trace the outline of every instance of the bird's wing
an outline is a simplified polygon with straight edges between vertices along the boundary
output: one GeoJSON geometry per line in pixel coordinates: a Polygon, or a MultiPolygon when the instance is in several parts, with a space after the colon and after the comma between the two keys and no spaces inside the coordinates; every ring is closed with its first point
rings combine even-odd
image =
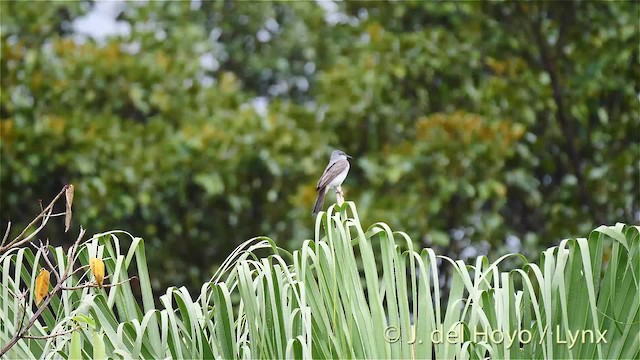
{"type": "Polygon", "coordinates": [[[349,167],[349,162],[346,160],[339,160],[334,163],[329,165],[325,170],[318,182],[317,186],[317,190],[326,187],[335,178],[349,167]]]}

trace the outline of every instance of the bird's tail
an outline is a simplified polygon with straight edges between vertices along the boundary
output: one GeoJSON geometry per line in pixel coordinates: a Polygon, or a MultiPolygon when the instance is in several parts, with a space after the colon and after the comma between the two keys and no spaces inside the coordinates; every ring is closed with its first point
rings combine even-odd
{"type": "Polygon", "coordinates": [[[322,209],[326,193],[325,189],[319,189],[317,198],[315,204],[313,212],[313,216],[319,213],[322,209]]]}

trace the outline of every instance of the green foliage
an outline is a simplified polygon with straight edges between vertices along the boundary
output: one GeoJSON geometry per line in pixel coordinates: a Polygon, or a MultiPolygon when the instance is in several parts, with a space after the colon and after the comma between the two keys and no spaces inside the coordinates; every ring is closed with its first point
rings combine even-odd
{"type": "MultiPolygon", "coordinates": [[[[255,238],[244,243],[232,253],[210,282],[204,283],[196,299],[184,288],[169,287],[156,308],[151,290],[144,241],[121,231],[97,234],[81,246],[78,261],[87,266],[91,257],[103,257],[111,284],[136,273],[140,281],[103,289],[65,290],[57,294],[29,335],[42,336],[81,326],[73,333],[42,340],[20,340],[8,353],[9,358],[44,358],[64,354],[86,358],[122,357],[127,358],[413,358],[503,358],[636,358],[640,353],[640,299],[637,295],[640,285],[640,228],[631,225],[600,226],[586,238],[570,238],[543,252],[539,265],[518,254],[508,254],[492,263],[484,256],[469,264],[436,254],[431,248],[421,249],[405,233],[392,231],[384,222],[363,229],[353,202],[348,202],[342,209],[331,207],[316,220],[315,240],[307,240],[291,254],[279,248],[269,238],[255,238]],[[562,342],[585,330],[603,334],[605,342],[589,335],[572,346],[562,342]],[[437,263],[444,262],[451,275],[450,289],[441,292],[442,271],[437,263]],[[499,269],[507,257],[515,257],[521,264],[509,272],[499,269]],[[135,301],[133,286],[141,288],[142,305],[135,301]],[[520,342],[516,336],[528,333],[532,341],[520,342]],[[449,328],[455,330],[452,342],[446,341],[449,328]],[[259,257],[267,249],[272,255],[259,257]]],[[[24,299],[17,296],[24,283],[32,289],[37,271],[45,263],[27,247],[15,249],[1,257],[2,281],[0,343],[5,343],[17,330],[22,310],[29,317],[33,312],[31,295],[24,299]]],[[[65,250],[60,247],[50,249],[61,269],[65,265],[65,250]]],[[[71,285],[91,275],[82,272],[68,281],[71,285]]]]}
{"type": "MultiPolygon", "coordinates": [[[[76,184],[79,211],[74,221],[95,229],[121,228],[146,237],[155,290],[178,283],[195,289],[240,242],[257,234],[265,234],[292,249],[309,236],[314,185],[333,146],[356,156],[345,186],[347,197],[360,203],[365,218],[384,218],[395,227],[402,228],[422,244],[437,245],[455,258],[464,247],[486,244],[493,259],[508,251],[502,243],[511,234],[521,240],[525,254],[535,256],[554,239],[575,236],[603,223],[637,222],[640,211],[639,170],[638,55],[637,2],[490,3],[374,2],[339,3],[343,21],[327,23],[324,11],[316,2],[204,2],[196,9],[188,2],[128,3],[118,20],[131,26],[131,34],[114,36],[102,41],[75,42],[71,22],[92,9],[89,2],[51,3],[0,2],[1,59],[0,130],[0,223],[25,224],[38,210],[38,203],[23,203],[24,199],[50,196],[68,181],[76,184]],[[257,95],[269,100],[265,115],[251,105],[257,95]],[[215,58],[214,64],[200,65],[202,56],[215,58]]],[[[54,229],[48,235],[52,240],[60,238],[54,229]]]]}

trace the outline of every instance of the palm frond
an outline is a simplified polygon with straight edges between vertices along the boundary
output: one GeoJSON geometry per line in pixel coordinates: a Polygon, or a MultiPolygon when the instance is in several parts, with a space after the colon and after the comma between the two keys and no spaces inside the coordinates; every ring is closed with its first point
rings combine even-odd
{"type": "MultiPolygon", "coordinates": [[[[59,291],[28,333],[31,338],[21,338],[6,354],[9,358],[48,358],[60,355],[93,358],[119,357],[136,358],[447,358],[637,358],[640,354],[640,284],[640,227],[620,224],[596,228],[587,238],[567,239],[543,252],[538,265],[518,254],[509,254],[493,262],[481,255],[472,265],[436,254],[430,249],[421,249],[405,233],[392,231],[385,223],[377,223],[366,229],[361,226],[354,203],[349,202],[340,208],[334,206],[317,218],[315,239],[306,241],[291,254],[279,248],[268,238],[251,239],[235,251],[195,298],[184,288],[169,288],[155,306],[143,240],[121,231],[97,234],[80,246],[76,267],[89,265],[91,258],[103,258],[107,277],[105,284],[123,282],[112,287],[59,291]],[[510,257],[518,258],[521,264],[511,271],[500,270],[501,262],[510,257]],[[271,255],[259,259],[254,253],[259,249],[271,249],[271,255]],[[135,298],[132,286],[139,286],[140,304],[135,298]],[[135,274],[136,282],[124,281],[135,274]],[[448,267],[448,277],[439,272],[448,267]]],[[[6,344],[36,309],[33,296],[35,280],[44,263],[41,254],[25,247],[6,252],[0,259],[2,288],[0,302],[0,343],[6,344]]],[[[54,266],[60,274],[68,261],[64,249],[50,247],[54,266]]],[[[67,279],[67,288],[92,279],[88,268],[67,279]]]]}

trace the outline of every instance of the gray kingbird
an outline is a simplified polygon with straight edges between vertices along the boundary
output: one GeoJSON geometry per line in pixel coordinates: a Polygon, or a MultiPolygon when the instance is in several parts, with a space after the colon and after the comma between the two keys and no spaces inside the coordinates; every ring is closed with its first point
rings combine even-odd
{"type": "Polygon", "coordinates": [[[341,186],[347,175],[350,168],[349,162],[347,159],[352,157],[339,150],[334,150],[331,155],[329,163],[325,169],[317,184],[316,190],[318,193],[313,212],[314,215],[321,211],[324,201],[325,196],[329,189],[334,188],[338,192],[337,187],[341,186]]]}

